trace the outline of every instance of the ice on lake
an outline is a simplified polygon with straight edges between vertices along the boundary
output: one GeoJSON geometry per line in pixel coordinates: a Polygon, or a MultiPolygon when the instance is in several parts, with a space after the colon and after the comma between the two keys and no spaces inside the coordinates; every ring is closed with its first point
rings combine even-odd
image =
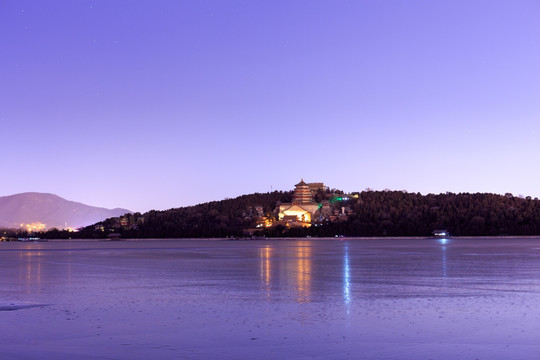
{"type": "Polygon", "coordinates": [[[0,243],[0,359],[287,359],[540,359],[540,239],[509,239],[395,240],[280,240],[228,241],[162,240],[103,242],[0,243]]]}

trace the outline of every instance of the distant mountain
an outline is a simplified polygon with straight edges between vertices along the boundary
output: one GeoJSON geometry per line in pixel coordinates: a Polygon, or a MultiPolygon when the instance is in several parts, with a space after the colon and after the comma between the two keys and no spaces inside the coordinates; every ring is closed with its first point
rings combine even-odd
{"type": "Polygon", "coordinates": [[[7,228],[17,228],[24,224],[40,223],[45,224],[46,229],[55,228],[62,229],[66,227],[77,228],[89,225],[101,221],[110,217],[116,217],[130,212],[129,210],[117,208],[113,209],[100,208],[64,199],[54,194],[44,193],[28,192],[9,196],[0,197],[0,227],[7,228]]]}

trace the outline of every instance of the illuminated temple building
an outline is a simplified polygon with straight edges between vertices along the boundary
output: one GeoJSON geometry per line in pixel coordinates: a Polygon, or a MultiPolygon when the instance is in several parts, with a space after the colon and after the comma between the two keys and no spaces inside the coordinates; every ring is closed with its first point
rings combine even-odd
{"type": "Polygon", "coordinates": [[[321,205],[313,201],[313,196],[316,191],[320,189],[324,189],[324,184],[318,183],[307,184],[302,179],[300,183],[296,184],[291,203],[283,203],[279,205],[279,213],[278,217],[280,221],[286,221],[289,225],[304,226],[310,226],[314,214],[318,211],[321,205]]]}

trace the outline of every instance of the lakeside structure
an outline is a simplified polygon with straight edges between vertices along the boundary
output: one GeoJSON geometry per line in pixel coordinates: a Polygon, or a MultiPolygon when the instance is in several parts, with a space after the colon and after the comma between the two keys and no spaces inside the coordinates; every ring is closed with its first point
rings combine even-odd
{"type": "Polygon", "coordinates": [[[301,226],[310,226],[315,213],[322,207],[322,204],[318,203],[313,200],[315,192],[320,189],[324,190],[325,188],[323,183],[306,184],[302,178],[301,182],[295,185],[292,202],[279,204],[278,220],[287,222],[288,223],[294,222],[301,226]]]}
{"type": "Polygon", "coordinates": [[[276,218],[260,217],[257,225],[255,229],[245,229],[244,234],[251,235],[262,227],[271,228],[275,227],[292,228],[296,228],[316,226],[326,221],[345,221],[352,212],[351,207],[340,207],[335,204],[349,198],[341,195],[330,193],[328,187],[321,182],[311,183],[307,183],[302,179],[295,187],[291,203],[277,203],[274,212],[276,218]],[[316,201],[317,196],[320,202],[316,201]]]}

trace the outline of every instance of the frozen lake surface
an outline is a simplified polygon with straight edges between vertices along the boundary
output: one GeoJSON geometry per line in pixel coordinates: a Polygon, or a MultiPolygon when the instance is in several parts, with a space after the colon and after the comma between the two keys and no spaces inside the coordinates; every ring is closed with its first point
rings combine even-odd
{"type": "Polygon", "coordinates": [[[352,240],[162,241],[0,243],[0,359],[348,359],[539,359],[540,352],[540,239],[509,239],[482,240],[463,239],[439,240],[352,240]]]}

